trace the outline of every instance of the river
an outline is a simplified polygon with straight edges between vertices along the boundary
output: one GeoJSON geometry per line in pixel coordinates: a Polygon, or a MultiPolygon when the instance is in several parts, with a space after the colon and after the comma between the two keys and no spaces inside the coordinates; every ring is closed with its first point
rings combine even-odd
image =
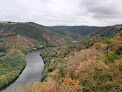
{"type": "Polygon", "coordinates": [[[42,59],[40,55],[40,49],[36,49],[38,50],[34,50],[28,53],[28,55],[27,53],[25,57],[26,59],[26,66],[22,73],[21,74],[16,81],[5,89],[0,92],[9,92],[16,91],[14,90],[20,86],[23,87],[30,81],[37,82],[35,81],[41,82],[42,71],[44,66],[43,60],[42,59]]]}
{"type": "Polygon", "coordinates": [[[0,51],[0,57],[1,57],[7,54],[6,53],[5,51],[4,51],[0,51]]]}

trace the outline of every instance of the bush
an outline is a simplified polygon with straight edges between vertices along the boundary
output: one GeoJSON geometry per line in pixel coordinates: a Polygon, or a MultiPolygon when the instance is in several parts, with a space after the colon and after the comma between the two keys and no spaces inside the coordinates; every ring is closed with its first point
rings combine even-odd
{"type": "Polygon", "coordinates": [[[83,88],[83,92],[90,92],[90,90],[85,88],[83,88]]]}
{"type": "Polygon", "coordinates": [[[119,70],[122,71],[122,63],[120,63],[119,66],[119,70]]]}
{"type": "Polygon", "coordinates": [[[112,85],[110,84],[106,84],[108,85],[105,85],[106,90],[108,91],[112,90],[112,85]]]}
{"type": "Polygon", "coordinates": [[[110,39],[106,39],[105,42],[107,44],[111,46],[117,45],[116,44],[116,43],[111,41],[110,39]]]}
{"type": "Polygon", "coordinates": [[[47,75],[45,74],[44,73],[41,79],[41,82],[46,81],[47,75]]]}
{"type": "Polygon", "coordinates": [[[114,60],[118,58],[118,55],[114,52],[109,52],[108,55],[105,56],[105,60],[104,58],[106,64],[113,63],[116,61],[114,60]]]}
{"type": "Polygon", "coordinates": [[[54,66],[52,69],[52,67],[48,69],[48,72],[51,72],[55,70],[54,66]]]}
{"type": "Polygon", "coordinates": [[[63,66],[59,66],[56,73],[57,73],[58,76],[63,77],[65,76],[64,71],[64,66],[62,65],[63,66]]]}

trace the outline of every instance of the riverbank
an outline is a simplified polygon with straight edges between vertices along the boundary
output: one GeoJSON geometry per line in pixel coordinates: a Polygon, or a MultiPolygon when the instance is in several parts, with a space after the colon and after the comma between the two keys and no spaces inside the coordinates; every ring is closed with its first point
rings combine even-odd
{"type": "Polygon", "coordinates": [[[0,90],[1,90],[11,84],[14,80],[18,78],[21,73],[26,65],[25,55],[19,50],[15,49],[16,50],[12,49],[9,49],[11,50],[8,50],[6,55],[0,58],[0,76],[1,74],[0,79],[0,90]]]}
{"type": "Polygon", "coordinates": [[[84,43],[82,46],[86,46],[86,49],[79,50],[79,46],[81,49],[81,45],[80,47],[78,43],[77,46],[71,46],[56,48],[48,48],[41,51],[41,56],[42,56],[45,63],[45,68],[44,66],[42,81],[44,82],[40,83],[35,82],[33,83],[31,82],[27,84],[26,88],[22,89],[24,88],[17,89],[20,91],[18,92],[25,92],[30,90],[38,92],[54,92],[52,91],[61,92],[102,92],[100,91],[109,92],[107,91],[114,92],[120,92],[121,90],[121,81],[122,65],[122,32],[111,38],[108,38],[103,41],[94,43],[92,46],[84,43]],[[109,46],[109,50],[107,52],[106,50],[109,46]]]}
{"type": "MultiPolygon", "coordinates": [[[[25,68],[26,66],[26,62],[25,57],[27,54],[28,53],[34,50],[34,49],[30,47],[30,49],[26,50],[22,49],[18,49],[14,48],[16,49],[13,48],[13,49],[10,47],[0,47],[1,51],[0,49],[1,53],[0,58],[0,91],[5,89],[16,81],[21,74],[25,68]],[[18,63],[19,61],[20,65],[18,63]]],[[[36,48],[36,50],[39,49],[43,49],[41,48],[36,48]]]]}
{"type": "Polygon", "coordinates": [[[4,86],[0,88],[0,91],[4,90],[9,86],[15,82],[19,77],[23,71],[25,69],[26,65],[25,66],[20,73],[19,76],[18,76],[10,82],[4,86]]]}
{"type": "Polygon", "coordinates": [[[25,57],[26,61],[26,66],[22,73],[20,75],[13,83],[3,90],[1,91],[4,92],[11,92],[20,86],[23,87],[31,80],[34,82],[36,81],[40,82],[41,77],[40,79],[41,75],[42,77],[42,72],[44,64],[42,59],[40,55],[40,49],[36,49],[36,50],[31,51],[27,53],[25,57]]]}

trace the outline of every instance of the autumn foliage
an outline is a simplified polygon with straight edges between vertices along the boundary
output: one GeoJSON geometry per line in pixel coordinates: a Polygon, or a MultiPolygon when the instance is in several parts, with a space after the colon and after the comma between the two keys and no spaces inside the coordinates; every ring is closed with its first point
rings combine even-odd
{"type": "MultiPolygon", "coordinates": [[[[110,38],[101,42],[97,43],[96,43],[88,49],[80,50],[79,51],[79,46],[81,46],[80,49],[84,45],[65,47],[49,48],[41,51],[41,54],[45,63],[42,79],[43,82],[41,83],[36,82],[27,84],[27,86],[23,89],[24,88],[20,88],[16,91],[19,92],[120,92],[122,89],[121,83],[122,83],[121,77],[122,73],[122,54],[121,56],[122,50],[122,33],[118,34],[113,38],[111,40],[110,38]],[[105,48],[107,47],[109,46],[107,53],[104,53],[105,48]]],[[[85,44],[83,48],[85,48],[86,45],[85,44]]]]}
{"type": "Polygon", "coordinates": [[[82,92],[82,88],[79,84],[79,81],[77,80],[73,80],[70,78],[64,78],[64,79],[58,86],[56,81],[52,81],[50,80],[47,82],[40,83],[38,82],[30,82],[26,85],[24,89],[21,87],[20,86],[17,90],[16,88],[16,92],[78,92],[76,91],[82,92]]]}

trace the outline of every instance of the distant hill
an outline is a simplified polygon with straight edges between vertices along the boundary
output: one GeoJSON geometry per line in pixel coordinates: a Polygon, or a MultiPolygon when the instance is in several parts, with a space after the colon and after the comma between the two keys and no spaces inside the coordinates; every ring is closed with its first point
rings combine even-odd
{"type": "Polygon", "coordinates": [[[69,42],[70,40],[63,32],[61,33],[59,32],[44,26],[31,22],[24,23],[8,22],[0,22],[0,45],[12,46],[16,46],[22,48],[29,49],[31,47],[38,46],[36,47],[41,47],[42,45],[47,46],[56,46],[65,44],[69,42]]]}
{"type": "Polygon", "coordinates": [[[44,26],[31,22],[22,23],[12,22],[0,22],[0,47],[9,47],[13,46],[18,48],[21,49],[28,50],[32,47],[40,47],[45,46],[49,47],[61,45],[66,44],[70,42],[72,41],[70,40],[79,40],[84,39],[91,38],[95,36],[105,37],[108,36],[112,35],[116,33],[117,33],[121,26],[121,25],[110,26],[104,27],[86,26],[56,26],[48,27],[44,26]]]}
{"type": "Polygon", "coordinates": [[[64,32],[66,35],[74,40],[79,40],[83,38],[86,38],[95,36],[99,36],[104,37],[109,36],[118,32],[118,31],[121,26],[122,25],[116,25],[114,26],[101,27],[91,26],[53,26],[49,27],[57,31],[64,32]]]}
{"type": "Polygon", "coordinates": [[[94,36],[97,35],[103,37],[109,36],[114,34],[118,33],[120,28],[121,28],[121,25],[114,25],[116,26],[112,26],[102,27],[98,30],[95,31],[90,34],[90,36],[94,36]]]}
{"type": "Polygon", "coordinates": [[[101,27],[87,26],[53,26],[50,28],[64,32],[66,35],[70,37],[74,40],[76,40],[83,36],[91,33],[101,28],[101,27]]]}

